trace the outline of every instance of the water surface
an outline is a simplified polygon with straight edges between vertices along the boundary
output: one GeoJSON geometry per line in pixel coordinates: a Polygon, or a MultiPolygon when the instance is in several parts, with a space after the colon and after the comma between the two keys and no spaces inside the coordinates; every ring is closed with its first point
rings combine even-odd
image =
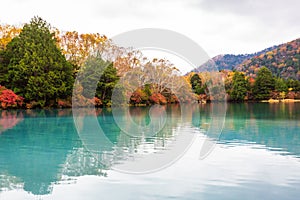
{"type": "MultiPolygon", "coordinates": [[[[155,135],[141,138],[122,134],[120,129],[115,122],[110,109],[97,109],[97,119],[105,134],[107,142],[97,146],[97,154],[91,152],[75,128],[71,110],[26,110],[0,111],[0,199],[97,199],[257,199],[298,199],[300,192],[300,104],[231,104],[227,105],[226,117],[222,134],[218,137],[207,132],[211,126],[212,110],[219,105],[214,104],[186,106],[184,114],[179,106],[171,106],[166,108],[168,119],[163,130],[155,135]],[[157,172],[140,175],[124,174],[110,168],[126,161],[136,155],[146,155],[166,151],[168,147],[183,131],[196,135],[191,148],[175,163],[157,172]],[[203,143],[208,138],[217,139],[217,143],[212,152],[203,160],[199,160],[199,152],[203,143]]],[[[134,122],[143,125],[149,124],[151,120],[148,114],[149,108],[138,108],[130,108],[130,113],[134,122]]],[[[88,123],[93,113],[83,112],[83,119],[88,123]]],[[[126,119],[126,116],[118,116],[126,119]]]]}

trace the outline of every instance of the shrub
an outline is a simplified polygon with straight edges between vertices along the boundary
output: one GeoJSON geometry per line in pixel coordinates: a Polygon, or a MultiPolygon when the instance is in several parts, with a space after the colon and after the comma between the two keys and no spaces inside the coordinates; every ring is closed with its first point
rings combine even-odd
{"type": "Polygon", "coordinates": [[[15,94],[12,90],[7,89],[3,86],[0,86],[0,99],[1,107],[2,109],[11,108],[21,107],[23,104],[23,102],[24,98],[15,94]]]}
{"type": "Polygon", "coordinates": [[[139,89],[138,89],[134,92],[132,94],[130,98],[130,101],[134,104],[146,103],[149,97],[148,96],[140,87],[139,89]]]}
{"type": "Polygon", "coordinates": [[[152,103],[159,104],[166,104],[167,102],[166,98],[161,94],[159,93],[155,93],[151,95],[150,98],[149,98],[152,103]]]}

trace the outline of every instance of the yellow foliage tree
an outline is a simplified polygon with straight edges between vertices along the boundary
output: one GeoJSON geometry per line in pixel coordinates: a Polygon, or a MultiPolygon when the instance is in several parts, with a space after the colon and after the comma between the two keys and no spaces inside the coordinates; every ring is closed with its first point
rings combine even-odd
{"type": "Polygon", "coordinates": [[[95,52],[97,48],[102,45],[107,41],[107,37],[98,33],[84,34],[79,34],[78,32],[74,31],[69,31],[62,33],[61,34],[58,30],[55,34],[60,34],[56,36],[56,37],[60,47],[62,50],[68,61],[69,61],[73,64],[75,68],[75,72],[81,67],[91,53],[95,52]]]}
{"type": "Polygon", "coordinates": [[[20,33],[22,29],[18,27],[10,25],[0,25],[0,49],[5,49],[7,44],[15,37],[20,34],[20,33]]]}

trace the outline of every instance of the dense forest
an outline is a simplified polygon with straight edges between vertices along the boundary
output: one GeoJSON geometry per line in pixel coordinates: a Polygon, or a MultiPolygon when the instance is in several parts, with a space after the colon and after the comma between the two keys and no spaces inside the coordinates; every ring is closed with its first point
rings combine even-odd
{"type": "Polygon", "coordinates": [[[97,33],[81,34],[75,31],[62,32],[55,28],[39,17],[35,17],[21,28],[10,25],[0,25],[0,102],[2,108],[11,108],[24,107],[29,108],[42,107],[71,107],[72,99],[80,106],[110,106],[113,88],[122,88],[122,98],[131,104],[149,104],[158,103],[162,104],[191,101],[195,99],[187,79],[179,74],[178,69],[169,61],[162,59],[149,60],[138,51],[116,46],[113,42],[104,35],[97,33]],[[91,85],[96,78],[98,82],[95,89],[91,85]],[[173,91],[179,92],[187,95],[175,95],[173,91]],[[78,76],[85,73],[84,77],[78,76]]]}
{"type": "MultiPolygon", "coordinates": [[[[239,55],[230,54],[218,55],[212,58],[212,59],[220,71],[221,70],[231,70],[235,69],[235,67],[239,65],[245,61],[254,57],[262,54],[273,50],[279,47],[277,46],[273,46],[271,47],[270,47],[258,52],[250,54],[237,54],[239,55]]],[[[205,67],[206,64],[203,65],[205,66],[201,66],[199,67],[201,68],[205,67]]],[[[193,70],[196,71],[197,71],[197,69],[193,70]]]]}
{"type": "MultiPolygon", "coordinates": [[[[2,109],[11,108],[22,108],[71,107],[74,102],[80,106],[111,106],[114,92],[119,90],[118,97],[114,102],[137,105],[162,104],[184,102],[205,102],[223,99],[221,89],[216,86],[219,80],[205,72],[198,73],[194,72],[182,76],[177,68],[168,60],[155,58],[150,60],[139,51],[117,46],[107,36],[97,33],[79,33],[75,31],[62,32],[55,28],[39,17],[34,17],[30,22],[21,27],[9,25],[0,25],[0,104],[2,109]]],[[[222,57],[228,60],[227,64],[221,63],[226,69],[235,64],[234,71],[222,70],[218,73],[224,83],[227,99],[233,101],[256,100],[295,98],[300,98],[299,65],[300,46],[299,39],[289,43],[272,47],[255,54],[240,55],[236,57],[228,55],[222,57]]]]}
{"type": "Polygon", "coordinates": [[[280,45],[276,48],[272,50],[253,57],[234,67],[235,70],[244,72],[251,77],[255,77],[258,71],[261,66],[265,66],[270,69],[274,76],[279,77],[286,79],[295,79],[300,80],[300,38],[293,41],[280,45]]]}
{"type": "MultiPolygon", "coordinates": [[[[300,80],[300,38],[290,42],[279,45],[273,46],[252,54],[241,54],[237,55],[229,54],[215,56],[212,60],[218,68],[220,70],[225,70],[245,72],[246,75],[255,78],[259,69],[264,66],[271,70],[272,74],[277,77],[285,79],[293,79],[300,80]]],[[[197,69],[204,68],[207,64],[207,63],[192,71],[200,71],[197,69]]]]}

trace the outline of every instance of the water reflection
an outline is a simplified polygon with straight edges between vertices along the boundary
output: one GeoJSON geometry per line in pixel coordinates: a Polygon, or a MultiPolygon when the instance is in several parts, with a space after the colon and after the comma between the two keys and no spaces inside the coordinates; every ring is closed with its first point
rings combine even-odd
{"type": "MultiPolygon", "coordinates": [[[[107,176],[105,170],[110,168],[114,164],[127,159],[134,153],[145,153],[154,149],[162,149],[172,136],[172,131],[166,131],[158,133],[155,137],[149,138],[134,138],[122,133],[115,122],[109,109],[97,109],[96,112],[98,122],[105,131],[105,135],[109,143],[98,143],[97,148],[97,153],[88,151],[82,144],[81,138],[79,138],[74,126],[71,110],[66,109],[64,110],[37,110],[15,111],[3,111],[1,120],[4,122],[11,122],[12,116],[16,117],[14,127],[11,126],[12,123],[7,123],[9,128],[3,129],[3,133],[0,137],[0,191],[22,188],[26,191],[36,195],[42,195],[51,193],[53,185],[76,176],[90,175],[107,176]]],[[[146,123],[147,119],[148,108],[132,108],[130,111],[133,115],[137,123],[146,123]]],[[[172,130],[173,126],[178,126],[178,120],[176,116],[180,111],[176,106],[170,110],[168,107],[169,123],[165,126],[166,130],[172,130]]],[[[89,116],[96,114],[87,110],[87,112],[82,112],[84,120],[89,121],[89,116]]]]}
{"type": "Polygon", "coordinates": [[[179,128],[186,126],[187,120],[191,124],[191,117],[184,115],[184,117],[181,116],[182,109],[177,106],[172,107],[157,107],[154,114],[151,114],[151,108],[147,107],[132,107],[128,111],[122,108],[113,114],[108,110],[104,110],[96,117],[90,114],[90,109],[82,109],[78,110],[78,114],[75,119],[79,135],[84,145],[103,165],[113,169],[136,173],[159,169],[164,163],[168,164],[174,160],[184,152],[188,145],[182,145],[175,148],[168,148],[170,144],[175,145],[179,140],[187,143],[191,142],[194,135],[190,134],[179,134],[179,128]],[[161,115],[156,114],[160,112],[168,115],[163,118],[164,122],[160,123],[161,115]],[[150,162],[150,156],[152,160],[161,158],[162,162],[150,162]],[[150,134],[151,130],[161,130],[155,135],[150,134]],[[175,149],[181,153],[174,154],[171,150],[175,149]],[[181,135],[181,140],[178,139],[177,135],[181,135]],[[164,154],[155,154],[162,151],[164,154]],[[151,123],[151,126],[146,125],[151,123]],[[182,138],[187,139],[182,141],[182,138]],[[165,156],[163,159],[161,156],[165,156]]]}
{"type": "MultiPolygon", "coordinates": [[[[31,192],[34,194],[46,194],[51,192],[51,184],[59,180],[61,175],[60,171],[60,167],[65,161],[67,156],[73,149],[77,147],[79,141],[73,126],[72,125],[72,119],[69,117],[57,117],[60,112],[56,111],[51,111],[41,110],[39,111],[20,111],[24,117],[23,121],[19,122],[16,126],[3,132],[0,138],[0,174],[5,174],[9,177],[17,177],[17,180],[21,180],[20,184],[23,184],[24,190],[31,192]]],[[[9,185],[4,186],[4,188],[9,188],[9,185]]],[[[5,182],[5,180],[1,179],[1,183],[5,182]]]]}
{"type": "Polygon", "coordinates": [[[300,123],[300,104],[295,103],[287,104],[248,104],[236,104],[232,105],[228,108],[227,113],[225,128],[220,138],[221,142],[228,143],[236,142],[241,144],[249,142],[250,143],[254,143],[266,146],[270,150],[282,151],[280,153],[285,153],[292,154],[296,156],[300,156],[300,137],[299,133],[300,123]]]}
{"type": "MultiPolygon", "coordinates": [[[[212,109],[220,108],[213,104],[205,105],[186,105],[185,110],[178,106],[169,106],[165,107],[168,119],[164,129],[154,136],[145,138],[133,137],[122,132],[115,122],[110,109],[96,109],[97,120],[104,131],[106,144],[103,142],[90,152],[82,142],[75,129],[71,110],[37,110],[15,111],[1,111],[0,158],[0,191],[11,190],[22,188],[26,191],[36,195],[50,194],[54,184],[59,184],[63,181],[67,181],[75,177],[87,175],[93,175],[105,177],[109,176],[110,168],[127,160],[138,154],[143,155],[151,154],[160,151],[164,151],[180,131],[178,127],[185,127],[186,132],[190,131],[198,134],[202,134],[215,139],[219,139],[219,144],[227,148],[235,147],[239,145],[248,145],[252,148],[263,148],[284,155],[289,154],[296,157],[300,157],[300,138],[299,134],[300,104],[230,104],[227,109],[225,125],[221,136],[209,134],[212,118],[212,109]]],[[[146,126],[149,122],[149,108],[143,107],[132,107],[129,111],[135,123],[146,126]]],[[[82,115],[88,127],[90,117],[96,114],[83,110],[82,115]]],[[[94,139],[92,134],[89,138],[84,138],[83,142],[94,139]]],[[[83,129],[88,128],[83,125],[83,129]]]]}
{"type": "Polygon", "coordinates": [[[18,124],[19,122],[23,120],[23,113],[15,110],[11,111],[4,110],[0,110],[0,114],[1,118],[0,119],[0,134],[5,131],[12,128],[18,124]]]}

